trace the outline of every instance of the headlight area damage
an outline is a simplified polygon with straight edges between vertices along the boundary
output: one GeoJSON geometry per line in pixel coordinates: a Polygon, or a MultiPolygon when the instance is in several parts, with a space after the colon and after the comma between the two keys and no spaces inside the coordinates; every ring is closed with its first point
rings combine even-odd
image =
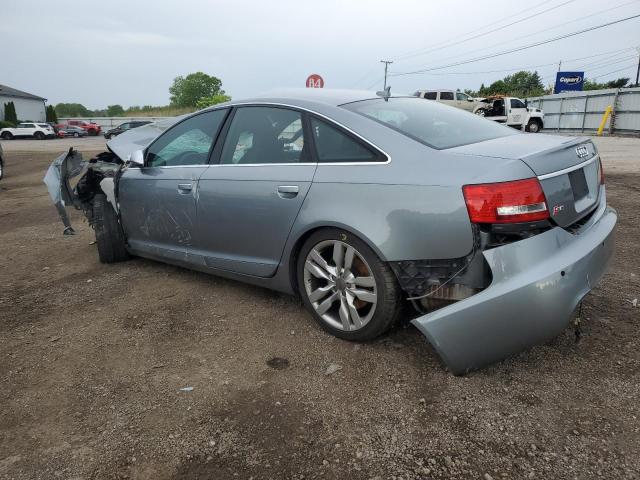
{"type": "Polygon", "coordinates": [[[65,235],[73,235],[75,231],[71,225],[65,206],[71,205],[75,208],[84,212],[89,224],[93,226],[93,199],[97,193],[104,193],[112,207],[117,211],[117,204],[114,193],[117,174],[123,166],[121,159],[111,152],[104,152],[86,162],[83,158],[82,154],[72,148],[66,153],[62,154],[53,161],[43,180],[47,187],[50,196],[62,220],[65,235]],[[71,185],[71,180],[80,176],[75,186],[71,185]]]}

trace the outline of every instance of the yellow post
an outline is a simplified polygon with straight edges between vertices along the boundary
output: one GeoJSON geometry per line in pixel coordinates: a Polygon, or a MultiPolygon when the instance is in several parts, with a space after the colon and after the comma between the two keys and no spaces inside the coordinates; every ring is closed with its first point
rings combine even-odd
{"type": "Polygon", "coordinates": [[[612,111],[612,107],[610,104],[606,109],[599,127],[597,131],[597,136],[601,136],[607,121],[612,111]]]}

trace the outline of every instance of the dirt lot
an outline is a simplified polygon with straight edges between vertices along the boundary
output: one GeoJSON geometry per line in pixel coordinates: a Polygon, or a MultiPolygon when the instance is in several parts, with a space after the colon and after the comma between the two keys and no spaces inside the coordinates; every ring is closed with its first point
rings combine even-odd
{"type": "MultiPolygon", "coordinates": [[[[78,236],[65,238],[41,180],[48,163],[67,142],[3,141],[8,162],[0,186],[0,478],[31,479],[173,478],[336,479],[407,479],[640,478],[640,309],[630,303],[640,295],[640,140],[607,138],[598,141],[604,159],[610,203],[620,211],[615,266],[584,303],[584,338],[577,344],[571,329],[549,343],[462,378],[448,374],[425,339],[412,326],[401,326],[375,343],[356,345],[323,334],[295,299],[261,289],[141,259],[115,265],[99,264],[92,230],[74,213],[78,236]],[[331,363],[342,368],[327,376],[331,363]]],[[[76,143],[100,149],[101,139],[81,139],[76,143]]]]}

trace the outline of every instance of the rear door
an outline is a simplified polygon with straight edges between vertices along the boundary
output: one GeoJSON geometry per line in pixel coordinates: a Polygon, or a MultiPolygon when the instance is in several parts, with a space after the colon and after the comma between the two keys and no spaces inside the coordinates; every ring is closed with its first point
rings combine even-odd
{"type": "Polygon", "coordinates": [[[507,108],[507,124],[512,126],[521,125],[524,121],[527,115],[527,108],[524,103],[520,99],[514,98],[509,98],[507,108]]]}
{"type": "Polygon", "coordinates": [[[266,277],[273,275],[277,269],[287,238],[311,184],[316,167],[312,160],[305,115],[301,111],[273,106],[243,106],[235,109],[224,140],[214,153],[217,163],[211,165],[201,176],[197,208],[198,230],[198,249],[207,266],[255,276],[266,277]]]}
{"type": "Polygon", "coordinates": [[[455,95],[453,91],[439,91],[439,102],[450,106],[457,106],[455,99],[455,95]]]}
{"type": "Polygon", "coordinates": [[[177,124],[157,138],[145,152],[145,166],[141,168],[128,167],[118,182],[118,196],[122,223],[129,245],[136,251],[157,257],[191,263],[191,253],[197,241],[196,201],[200,177],[207,167],[210,154],[225,117],[228,113],[228,108],[200,113],[177,124]]]}

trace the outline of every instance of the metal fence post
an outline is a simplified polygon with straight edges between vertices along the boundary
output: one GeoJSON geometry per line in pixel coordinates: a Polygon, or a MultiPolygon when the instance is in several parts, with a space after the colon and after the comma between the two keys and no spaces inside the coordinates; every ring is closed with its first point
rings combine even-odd
{"type": "Polygon", "coordinates": [[[564,97],[561,97],[560,102],[559,110],[558,115],[558,119],[557,130],[555,131],[559,132],[562,118],[562,111],[564,99],[564,97]]]}
{"type": "Polygon", "coordinates": [[[615,129],[615,122],[617,109],[618,97],[621,89],[617,89],[614,96],[614,100],[612,103],[612,111],[609,126],[609,135],[612,135],[615,129]]]}

